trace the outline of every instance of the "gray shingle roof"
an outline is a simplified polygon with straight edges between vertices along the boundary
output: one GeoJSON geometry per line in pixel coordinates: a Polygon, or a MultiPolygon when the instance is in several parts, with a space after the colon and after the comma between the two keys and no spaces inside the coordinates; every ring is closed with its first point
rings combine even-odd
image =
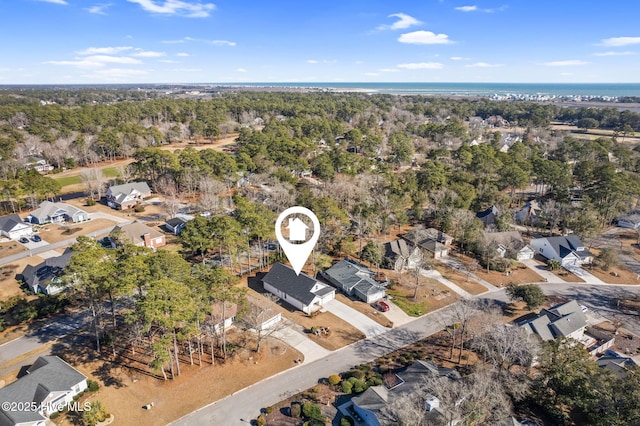
{"type": "Polygon", "coordinates": [[[18,214],[13,214],[9,215],[0,217],[0,228],[2,231],[9,232],[14,229],[17,224],[22,224],[23,222],[21,218],[20,218],[18,214]]]}
{"type": "Polygon", "coordinates": [[[364,265],[350,259],[344,259],[336,263],[322,274],[327,279],[333,284],[338,286],[344,291],[350,293],[356,289],[363,294],[373,294],[386,290],[373,279],[374,272],[364,265]]]}
{"type": "Polygon", "coordinates": [[[22,276],[22,280],[33,290],[36,285],[46,287],[50,281],[60,275],[65,267],[67,266],[73,254],[71,249],[67,248],[62,255],[46,259],[45,261],[37,265],[27,265],[21,274],[22,276]]]}
{"type": "Polygon", "coordinates": [[[108,191],[117,203],[121,203],[124,199],[134,191],[139,192],[143,194],[150,194],[151,190],[146,182],[132,182],[126,184],[111,186],[108,191]]]}
{"type": "MultiPolygon", "coordinates": [[[[41,403],[51,392],[62,391],[71,391],[71,387],[87,379],[84,375],[56,356],[40,356],[28,370],[28,374],[16,381],[0,389],[0,401],[7,402],[30,402],[41,403]]],[[[0,426],[41,421],[45,420],[40,414],[34,411],[10,411],[0,408],[0,426]]]]}
{"type": "Polygon", "coordinates": [[[82,213],[86,214],[86,212],[69,204],[65,203],[56,203],[45,200],[40,204],[39,208],[30,213],[30,216],[38,218],[40,222],[48,220],[51,220],[51,218],[60,215],[64,215],[70,217],[74,217],[77,213],[82,213]]]}
{"type": "Polygon", "coordinates": [[[552,340],[558,337],[565,337],[573,333],[578,330],[587,326],[587,318],[576,301],[571,301],[557,305],[548,309],[543,309],[538,316],[524,324],[537,334],[544,340],[552,340]]]}
{"type": "Polygon", "coordinates": [[[273,287],[294,298],[302,302],[306,305],[310,305],[317,296],[322,296],[330,293],[335,290],[328,285],[320,283],[316,280],[303,273],[296,275],[295,271],[289,267],[281,263],[275,263],[267,274],[263,277],[262,281],[267,283],[273,287]],[[322,287],[315,292],[311,290],[319,283],[322,287]]]}
{"type": "Polygon", "coordinates": [[[162,237],[164,234],[148,226],[141,222],[136,221],[129,224],[115,226],[111,232],[111,234],[115,234],[119,232],[123,232],[126,237],[130,239],[133,244],[139,244],[144,242],[143,234],[144,235],[148,233],[151,239],[162,237]]]}

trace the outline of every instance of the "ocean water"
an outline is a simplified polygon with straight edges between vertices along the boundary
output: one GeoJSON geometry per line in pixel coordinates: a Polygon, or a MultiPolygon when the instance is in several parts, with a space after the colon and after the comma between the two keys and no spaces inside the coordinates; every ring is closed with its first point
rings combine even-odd
{"type": "Polygon", "coordinates": [[[283,83],[249,83],[227,84],[230,86],[288,88],[307,88],[331,90],[358,91],[369,93],[394,94],[456,95],[475,96],[499,96],[514,95],[537,96],[554,96],[565,97],[572,96],[595,97],[640,97],[640,83],[573,83],[569,84],[563,83],[367,83],[283,83]]]}

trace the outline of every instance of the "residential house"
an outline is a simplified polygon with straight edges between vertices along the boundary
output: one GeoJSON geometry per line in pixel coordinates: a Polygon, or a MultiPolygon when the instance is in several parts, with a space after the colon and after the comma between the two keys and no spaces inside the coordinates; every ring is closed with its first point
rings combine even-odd
{"type": "Polygon", "coordinates": [[[591,263],[593,260],[593,255],[580,240],[576,235],[569,235],[565,236],[560,236],[537,238],[530,241],[530,247],[539,255],[548,260],[556,260],[560,262],[563,267],[568,267],[580,265],[586,263],[591,263]]]}
{"type": "Polygon", "coordinates": [[[3,403],[0,407],[0,425],[15,425],[44,426],[49,416],[60,408],[66,407],[73,402],[73,398],[87,388],[87,377],[57,356],[41,356],[26,370],[26,374],[16,381],[0,389],[0,399],[3,403]],[[30,404],[37,409],[25,409],[20,405],[30,404]]]}
{"type": "Polygon", "coordinates": [[[146,182],[133,182],[125,184],[112,186],[108,188],[106,198],[108,206],[116,209],[123,210],[129,209],[140,203],[145,198],[151,195],[151,190],[146,182]]]}
{"type": "Polygon", "coordinates": [[[265,290],[273,294],[282,300],[308,314],[310,314],[322,308],[326,303],[335,298],[335,288],[329,285],[320,282],[303,273],[297,275],[293,269],[281,263],[275,263],[267,274],[262,279],[265,290]]]}
{"type": "Polygon", "coordinates": [[[402,239],[398,239],[385,244],[385,252],[383,260],[384,267],[397,271],[403,268],[411,270],[416,268],[420,263],[422,259],[422,253],[419,247],[414,246],[410,248],[406,240],[402,239]]]}
{"type": "Polygon", "coordinates": [[[596,362],[600,368],[606,369],[612,372],[619,379],[624,379],[628,374],[630,370],[637,369],[638,363],[633,358],[622,356],[609,350],[606,354],[596,359],[596,362]]]}
{"type": "MultiPolygon", "coordinates": [[[[398,398],[404,397],[408,394],[425,393],[425,379],[431,379],[445,382],[445,384],[460,380],[460,375],[456,370],[440,366],[429,360],[425,361],[417,360],[403,372],[385,377],[385,384],[371,387],[339,408],[344,414],[350,414],[351,410],[361,418],[364,425],[379,426],[384,423],[381,414],[384,408],[398,398]]],[[[430,396],[428,390],[424,401],[427,418],[433,420],[429,424],[437,424],[443,420],[438,395],[431,393],[430,396]]]]}
{"type": "Polygon", "coordinates": [[[194,217],[190,215],[178,214],[173,218],[166,220],[165,225],[166,228],[175,235],[178,235],[186,225],[188,221],[192,220],[194,217]]]}
{"type": "Polygon", "coordinates": [[[640,213],[636,212],[628,215],[617,219],[617,226],[620,227],[632,229],[636,229],[640,228],[640,213]]]}
{"type": "Polygon", "coordinates": [[[520,261],[534,258],[535,251],[524,242],[521,235],[518,231],[492,232],[483,231],[482,234],[485,242],[489,247],[493,247],[496,253],[499,257],[513,259],[520,261]]]}
{"type": "Polygon", "coordinates": [[[46,159],[39,157],[30,157],[28,161],[25,165],[27,169],[33,169],[39,172],[45,172],[50,171],[54,169],[54,167],[48,163],[46,159]]]}
{"type": "Polygon", "coordinates": [[[515,218],[516,222],[525,225],[537,225],[543,212],[542,208],[537,200],[531,200],[525,204],[522,208],[515,213],[515,218]]]}
{"type": "Polygon", "coordinates": [[[209,317],[213,325],[213,329],[217,332],[221,331],[224,328],[228,328],[234,323],[238,310],[238,306],[234,303],[226,301],[227,302],[216,302],[212,303],[209,317]]]}
{"type": "Polygon", "coordinates": [[[431,257],[436,259],[443,258],[448,256],[449,248],[440,241],[452,241],[452,238],[443,233],[432,228],[426,229],[416,228],[400,236],[413,247],[416,246],[423,250],[431,257]]]}
{"type": "Polygon", "coordinates": [[[71,259],[72,253],[71,249],[67,248],[62,255],[54,257],[48,258],[41,263],[36,265],[27,265],[22,272],[17,278],[22,281],[28,286],[30,290],[36,293],[40,292],[49,295],[53,295],[61,292],[65,287],[60,282],[59,278],[63,273],[65,268],[71,259]]]}
{"type": "Polygon", "coordinates": [[[165,246],[166,242],[164,234],[138,221],[133,222],[128,224],[115,226],[109,236],[113,247],[115,247],[120,237],[130,241],[133,245],[148,247],[154,249],[165,246]]]}
{"type": "Polygon", "coordinates": [[[263,298],[253,297],[249,295],[247,297],[251,309],[256,309],[260,314],[254,317],[255,321],[254,325],[258,326],[263,331],[272,328],[282,320],[282,315],[278,308],[270,301],[263,298]]]}
{"type": "Polygon", "coordinates": [[[386,293],[386,287],[381,285],[374,279],[375,273],[364,265],[349,258],[344,258],[320,274],[328,281],[346,294],[357,298],[367,303],[372,303],[385,297],[386,293]]]}
{"type": "Polygon", "coordinates": [[[587,326],[587,319],[581,308],[575,300],[573,300],[541,311],[538,315],[518,323],[519,326],[524,327],[529,334],[535,334],[541,339],[545,341],[553,340],[559,338],[570,338],[579,341],[583,341],[585,327],[587,326]]]}
{"type": "Polygon", "coordinates": [[[66,203],[57,202],[58,203],[45,200],[40,204],[39,208],[30,213],[27,219],[30,223],[39,224],[52,223],[69,222],[76,223],[89,220],[89,214],[83,210],[66,203]]]}
{"type": "Polygon", "coordinates": [[[27,223],[24,223],[22,219],[16,214],[9,215],[0,217],[0,234],[10,239],[18,240],[22,237],[29,237],[33,234],[33,230],[31,225],[27,223]]]}
{"type": "Polygon", "coordinates": [[[485,227],[495,226],[498,216],[500,216],[500,211],[494,204],[486,210],[476,213],[476,217],[480,219],[485,227]]]}

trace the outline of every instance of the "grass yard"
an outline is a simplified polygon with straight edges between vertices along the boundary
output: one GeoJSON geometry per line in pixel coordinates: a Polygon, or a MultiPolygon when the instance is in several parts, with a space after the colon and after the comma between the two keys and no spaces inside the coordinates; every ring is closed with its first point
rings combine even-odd
{"type": "Polygon", "coordinates": [[[333,351],[363,339],[366,337],[362,332],[353,326],[330,312],[320,312],[315,314],[311,317],[306,314],[287,304],[280,301],[278,305],[284,308],[283,316],[295,323],[303,327],[308,338],[328,350],[333,351]],[[330,330],[328,335],[316,335],[309,332],[312,327],[323,328],[330,330]]]}
{"type": "MultiPolygon", "coordinates": [[[[472,295],[476,295],[484,293],[488,291],[486,287],[475,281],[472,277],[468,277],[467,274],[459,272],[444,264],[436,264],[434,267],[443,277],[460,287],[472,295]]],[[[478,270],[473,274],[478,275],[478,270]]]]}
{"type": "Polygon", "coordinates": [[[112,167],[106,167],[102,169],[102,172],[105,178],[115,178],[121,176],[120,169],[120,167],[116,167],[110,166],[112,167]]]}
{"type": "Polygon", "coordinates": [[[452,291],[441,283],[433,279],[424,277],[420,277],[420,285],[417,292],[417,298],[413,298],[415,290],[413,277],[410,278],[409,274],[403,274],[402,284],[396,284],[387,289],[387,293],[395,304],[407,314],[414,317],[418,317],[422,315],[453,303],[458,300],[457,294],[452,291]]]}
{"type": "Polygon", "coordinates": [[[65,176],[57,178],[53,177],[63,188],[67,186],[76,185],[82,184],[82,178],[78,175],[74,176],[65,176]]]}

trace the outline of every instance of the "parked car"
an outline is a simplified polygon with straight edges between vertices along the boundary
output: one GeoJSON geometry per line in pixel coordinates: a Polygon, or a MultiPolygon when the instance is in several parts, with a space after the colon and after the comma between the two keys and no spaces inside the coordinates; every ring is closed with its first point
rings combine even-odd
{"type": "Polygon", "coordinates": [[[32,241],[34,242],[38,242],[42,241],[41,237],[40,237],[37,235],[33,235],[31,238],[32,241]]]}
{"type": "Polygon", "coordinates": [[[390,310],[390,307],[386,302],[382,301],[378,301],[373,304],[373,305],[375,308],[383,312],[386,312],[390,310]]]}
{"type": "Polygon", "coordinates": [[[29,239],[25,237],[21,237],[18,241],[23,244],[29,243],[29,239]]]}

